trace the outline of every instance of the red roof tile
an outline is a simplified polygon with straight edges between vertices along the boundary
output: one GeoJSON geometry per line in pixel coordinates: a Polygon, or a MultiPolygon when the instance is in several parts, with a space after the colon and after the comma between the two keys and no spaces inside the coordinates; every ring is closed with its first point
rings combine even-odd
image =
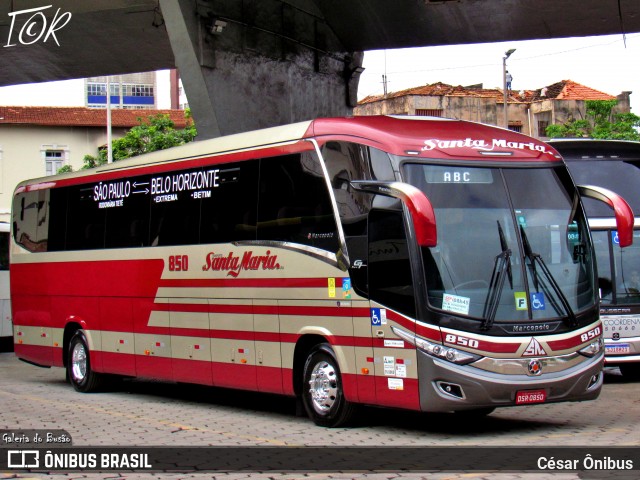
{"type": "MultiPolygon", "coordinates": [[[[519,91],[513,90],[509,92],[509,102],[531,102],[544,99],[583,100],[610,100],[616,97],[585,86],[570,80],[564,80],[543,88],[535,90],[525,90],[519,91]],[[542,96],[543,89],[546,95],[542,96]]],[[[385,99],[389,99],[412,95],[423,96],[460,96],[490,98],[494,98],[498,101],[503,101],[503,89],[487,89],[457,86],[456,87],[439,82],[430,85],[426,85],[389,93],[385,99]]],[[[384,95],[367,96],[358,103],[365,104],[385,100],[384,95]]]]}
{"type": "MultiPolygon", "coordinates": [[[[82,107],[33,107],[11,106],[0,106],[0,124],[22,124],[46,126],[64,126],[75,127],[79,126],[94,127],[104,127],[106,123],[106,109],[97,109],[82,107]]],[[[143,110],[113,109],[111,116],[112,126],[118,128],[130,128],[140,124],[139,118],[145,120],[150,116],[161,114],[168,114],[174,123],[175,127],[179,129],[185,128],[186,122],[183,110],[143,110]]]]}

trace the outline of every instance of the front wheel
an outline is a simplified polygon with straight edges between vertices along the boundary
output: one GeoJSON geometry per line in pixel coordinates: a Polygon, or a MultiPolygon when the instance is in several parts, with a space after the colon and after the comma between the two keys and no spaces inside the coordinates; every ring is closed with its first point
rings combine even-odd
{"type": "Polygon", "coordinates": [[[91,368],[90,353],[86,336],[82,330],[78,330],[71,339],[69,345],[69,351],[67,365],[67,375],[75,390],[80,392],[87,393],[96,391],[102,383],[103,378],[101,374],[94,372],[91,368]]]}
{"type": "Polygon", "coordinates": [[[320,344],[311,351],[304,366],[303,377],[303,388],[302,397],[304,406],[308,415],[317,425],[325,427],[337,427],[346,423],[352,418],[355,409],[353,404],[345,400],[341,375],[335,355],[331,347],[327,344],[320,344]]]}

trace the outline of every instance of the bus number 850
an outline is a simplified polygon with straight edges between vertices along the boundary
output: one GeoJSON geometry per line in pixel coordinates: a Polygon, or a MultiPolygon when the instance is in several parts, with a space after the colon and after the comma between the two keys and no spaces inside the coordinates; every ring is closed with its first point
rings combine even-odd
{"type": "Polygon", "coordinates": [[[176,255],[169,257],[169,271],[188,271],[188,255],[176,255]]]}

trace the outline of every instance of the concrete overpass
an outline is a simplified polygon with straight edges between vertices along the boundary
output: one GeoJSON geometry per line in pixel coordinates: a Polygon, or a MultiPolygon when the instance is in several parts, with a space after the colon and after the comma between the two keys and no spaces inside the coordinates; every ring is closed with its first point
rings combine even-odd
{"type": "Polygon", "coordinates": [[[433,0],[390,1],[383,0],[0,0],[0,86],[178,67],[201,137],[205,138],[316,117],[349,114],[356,101],[364,50],[609,34],[622,34],[640,31],[640,3],[636,0],[433,0]]]}

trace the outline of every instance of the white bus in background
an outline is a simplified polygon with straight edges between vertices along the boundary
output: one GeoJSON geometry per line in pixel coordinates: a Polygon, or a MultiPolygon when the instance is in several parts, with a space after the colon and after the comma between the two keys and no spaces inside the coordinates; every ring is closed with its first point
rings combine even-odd
{"type": "Polygon", "coordinates": [[[5,222],[0,222],[0,316],[0,351],[9,351],[13,350],[13,338],[11,314],[10,301],[9,274],[9,241],[10,231],[9,224],[5,222]]]}
{"type": "MultiPolygon", "coordinates": [[[[601,203],[586,197],[584,204],[589,221],[596,253],[601,297],[600,313],[604,326],[605,348],[605,365],[618,367],[626,378],[640,380],[640,249],[637,244],[621,248],[615,220],[609,208],[602,208],[601,203]]],[[[613,140],[571,139],[559,139],[548,142],[563,156],[576,183],[593,185],[614,190],[628,201],[636,216],[635,220],[634,239],[640,238],[640,151],[640,142],[613,140]]]]}

